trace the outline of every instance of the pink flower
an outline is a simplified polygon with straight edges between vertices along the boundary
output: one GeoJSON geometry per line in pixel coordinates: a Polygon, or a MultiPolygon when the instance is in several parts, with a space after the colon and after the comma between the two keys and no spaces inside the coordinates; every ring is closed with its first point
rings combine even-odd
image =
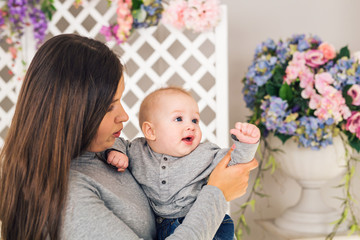
{"type": "Polygon", "coordinates": [[[9,47],[9,50],[11,54],[12,58],[12,59],[16,59],[17,55],[17,49],[14,47],[9,47]]]}
{"type": "Polygon", "coordinates": [[[323,54],[326,59],[329,60],[334,59],[336,55],[335,47],[332,45],[328,43],[324,42],[325,43],[320,44],[318,48],[323,54]]]}
{"type": "Polygon", "coordinates": [[[303,63],[305,66],[305,52],[301,52],[295,51],[297,52],[294,52],[293,56],[292,61],[303,63]]]}
{"type": "Polygon", "coordinates": [[[302,93],[303,98],[310,97],[309,108],[315,110],[314,115],[321,119],[326,120],[330,118],[333,118],[336,124],[340,122],[344,119],[347,119],[350,115],[350,109],[347,107],[346,102],[342,95],[342,92],[337,90],[331,85],[334,81],[330,73],[326,72],[315,75],[315,88],[319,94],[312,92],[306,88],[302,93]]]}
{"type": "Polygon", "coordinates": [[[348,106],[344,104],[340,106],[340,112],[344,119],[347,119],[351,116],[351,112],[348,106]]]}
{"type": "Polygon", "coordinates": [[[130,32],[132,27],[133,19],[131,12],[132,2],[131,0],[119,0],[118,3],[117,12],[116,10],[117,16],[117,22],[118,28],[116,32],[116,37],[115,37],[118,42],[125,42],[130,35],[132,33],[130,32]]]}
{"type": "Polygon", "coordinates": [[[327,60],[324,56],[323,52],[319,50],[310,50],[306,52],[305,55],[306,64],[311,67],[315,67],[314,68],[322,65],[327,62],[327,60]]]}
{"type": "Polygon", "coordinates": [[[301,95],[304,99],[308,99],[313,97],[316,93],[316,92],[312,85],[309,85],[308,87],[307,85],[301,93],[301,95]]]}
{"type": "Polygon", "coordinates": [[[320,105],[321,100],[321,96],[315,93],[314,92],[311,96],[309,104],[309,108],[312,109],[317,109],[320,105]]]}
{"type": "Polygon", "coordinates": [[[299,74],[300,83],[300,87],[304,88],[309,87],[313,88],[314,82],[314,75],[310,70],[309,68],[304,65],[304,66],[300,75],[299,74]]]}
{"type": "Polygon", "coordinates": [[[330,86],[334,81],[331,74],[327,72],[322,72],[324,73],[317,74],[315,77],[315,86],[319,93],[323,95],[331,94],[332,92],[337,91],[336,89],[330,86]]]}
{"type": "Polygon", "coordinates": [[[286,76],[284,77],[284,81],[289,85],[298,78],[299,75],[303,67],[299,62],[295,62],[291,61],[287,67],[285,71],[286,72],[286,76]]]}
{"type": "Polygon", "coordinates": [[[351,114],[351,115],[347,120],[346,126],[346,130],[356,134],[356,137],[360,139],[360,112],[353,111],[351,114]]]}
{"type": "Polygon", "coordinates": [[[184,20],[186,28],[191,29],[195,32],[207,31],[215,27],[220,20],[220,4],[219,0],[188,0],[188,7],[184,11],[184,20]]]}
{"type": "Polygon", "coordinates": [[[352,85],[347,92],[348,95],[352,97],[353,101],[352,102],[353,105],[358,106],[360,105],[360,85],[354,84],[356,85],[352,85]]]}
{"type": "Polygon", "coordinates": [[[305,54],[302,52],[295,52],[293,56],[293,58],[289,63],[289,64],[285,70],[286,74],[284,78],[284,82],[285,82],[289,85],[304,73],[307,71],[307,67],[305,65],[305,54]]]}
{"type": "MultiPolygon", "coordinates": [[[[315,100],[319,101],[315,109],[314,115],[318,117],[320,119],[326,120],[330,118],[333,118],[336,124],[340,122],[344,119],[348,118],[348,114],[346,114],[350,111],[348,108],[345,104],[345,100],[342,96],[341,92],[339,91],[338,91],[333,94],[320,97],[320,102],[318,98],[315,100]]],[[[312,100],[311,98],[310,103],[312,100]]]]}
{"type": "Polygon", "coordinates": [[[164,9],[164,11],[162,15],[162,21],[163,23],[171,25],[178,29],[182,29],[185,25],[184,18],[184,12],[187,7],[188,6],[187,1],[181,0],[172,0],[174,1],[170,1],[168,6],[164,9]]]}

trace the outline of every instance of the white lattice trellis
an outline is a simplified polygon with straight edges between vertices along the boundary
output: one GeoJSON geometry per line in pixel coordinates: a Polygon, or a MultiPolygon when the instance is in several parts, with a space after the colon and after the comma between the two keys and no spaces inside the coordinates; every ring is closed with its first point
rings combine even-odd
{"type": "Polygon", "coordinates": [[[22,83],[21,78],[24,74],[24,69],[21,62],[21,58],[17,58],[14,62],[11,55],[8,51],[8,45],[5,39],[1,39],[0,42],[0,148],[2,146],[10,125],[13,114],[14,114],[15,106],[20,88],[22,83]]]}
{"type": "MultiPolygon", "coordinates": [[[[112,42],[108,42],[109,47],[119,54],[126,67],[126,87],[123,97],[124,107],[131,119],[125,125],[123,133],[129,139],[142,135],[138,127],[138,119],[137,115],[140,104],[145,95],[157,88],[169,85],[178,85],[190,90],[199,104],[201,119],[201,126],[203,133],[203,138],[216,143],[223,147],[228,147],[228,93],[227,58],[227,29],[226,8],[222,5],[222,21],[214,31],[200,34],[195,34],[189,31],[179,31],[169,26],[161,25],[144,29],[136,30],[126,43],[119,46],[112,42]]],[[[49,26],[49,33],[47,38],[62,33],[77,33],[104,41],[106,39],[98,33],[102,26],[115,21],[116,3],[108,6],[106,1],[96,0],[86,1],[77,9],[73,6],[74,0],[65,0],[54,3],[57,9],[49,26]]],[[[26,51],[25,56],[29,62],[35,51],[33,43],[28,38],[24,47],[26,51]]],[[[13,110],[9,110],[6,118],[0,120],[0,132],[7,127],[13,110]]],[[[15,102],[17,90],[10,94],[5,94],[1,91],[0,100],[0,111],[2,116],[1,102],[5,95],[11,97],[11,101],[15,102]]],[[[0,65],[0,75],[2,79],[0,83],[1,90],[4,83],[1,71],[3,65],[0,65]]],[[[11,84],[6,89],[12,88],[11,84]]]]}

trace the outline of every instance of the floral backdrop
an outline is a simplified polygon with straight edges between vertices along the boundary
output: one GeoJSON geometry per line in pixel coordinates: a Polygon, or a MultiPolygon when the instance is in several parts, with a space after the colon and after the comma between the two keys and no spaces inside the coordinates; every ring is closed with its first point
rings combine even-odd
{"type": "MultiPolygon", "coordinates": [[[[219,23],[221,15],[219,0],[178,0],[169,1],[155,0],[122,0],[112,1],[108,0],[108,4],[117,4],[116,18],[116,22],[110,23],[102,28],[100,32],[105,36],[108,41],[113,40],[120,44],[126,41],[137,28],[145,28],[158,25],[160,21],[171,25],[180,30],[185,29],[189,29],[195,32],[201,32],[211,30],[219,23]]],[[[25,28],[31,26],[34,38],[36,39],[37,47],[44,41],[48,26],[56,9],[54,5],[54,0],[9,0],[1,6],[0,12],[0,36],[3,41],[4,38],[9,46],[7,51],[11,52],[13,59],[16,59],[18,52],[22,50],[20,44],[21,38],[24,34],[25,28]]],[[[74,5],[77,7],[82,4],[82,0],[74,0],[74,5]]]]}
{"type": "Polygon", "coordinates": [[[260,126],[264,137],[271,131],[284,142],[291,137],[295,138],[301,146],[317,149],[332,144],[332,139],[341,132],[347,136],[349,143],[355,150],[360,151],[360,65],[358,56],[351,56],[347,46],[337,51],[334,46],[316,36],[307,36],[298,33],[285,41],[281,40],[276,42],[270,38],[256,47],[253,63],[249,67],[244,80],[244,98],[247,107],[253,111],[250,121],[260,126]]]}

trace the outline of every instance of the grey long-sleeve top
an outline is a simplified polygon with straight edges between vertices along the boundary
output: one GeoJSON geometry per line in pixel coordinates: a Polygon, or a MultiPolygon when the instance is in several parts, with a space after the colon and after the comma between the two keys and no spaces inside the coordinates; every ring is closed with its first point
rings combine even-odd
{"type": "MultiPolygon", "coordinates": [[[[218,163],[225,156],[229,149],[221,149],[216,144],[210,143],[202,143],[188,155],[181,157],[175,157],[154,152],[147,143],[145,138],[137,138],[130,142],[119,137],[115,142],[113,148],[126,154],[129,158],[129,169],[135,178],[140,184],[144,190],[156,215],[166,218],[173,218],[184,217],[191,208],[203,186],[207,184],[207,178],[218,163]]],[[[235,141],[236,147],[232,153],[230,165],[238,163],[243,163],[251,161],[253,159],[259,143],[255,144],[248,144],[235,141]]]]}
{"type": "MultiPolygon", "coordinates": [[[[156,230],[155,227],[155,219],[144,192],[128,170],[122,173],[120,173],[107,164],[97,158],[95,154],[90,152],[84,154],[76,159],[72,160],[69,179],[69,186],[66,204],[64,211],[64,221],[61,227],[61,239],[74,240],[84,240],[88,239],[95,240],[128,239],[126,240],[139,239],[155,239],[156,230]]],[[[227,208],[227,204],[221,190],[213,186],[207,186],[202,189],[197,200],[181,226],[177,228],[173,235],[170,236],[166,239],[173,240],[177,239],[204,240],[212,239],[222,221],[227,208]]]]}

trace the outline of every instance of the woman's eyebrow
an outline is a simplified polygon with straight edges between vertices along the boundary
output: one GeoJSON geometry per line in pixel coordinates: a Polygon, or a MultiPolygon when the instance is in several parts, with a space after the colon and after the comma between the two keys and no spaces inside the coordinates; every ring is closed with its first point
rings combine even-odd
{"type": "Polygon", "coordinates": [[[120,100],[120,98],[116,99],[115,99],[111,102],[114,103],[120,100]]]}

